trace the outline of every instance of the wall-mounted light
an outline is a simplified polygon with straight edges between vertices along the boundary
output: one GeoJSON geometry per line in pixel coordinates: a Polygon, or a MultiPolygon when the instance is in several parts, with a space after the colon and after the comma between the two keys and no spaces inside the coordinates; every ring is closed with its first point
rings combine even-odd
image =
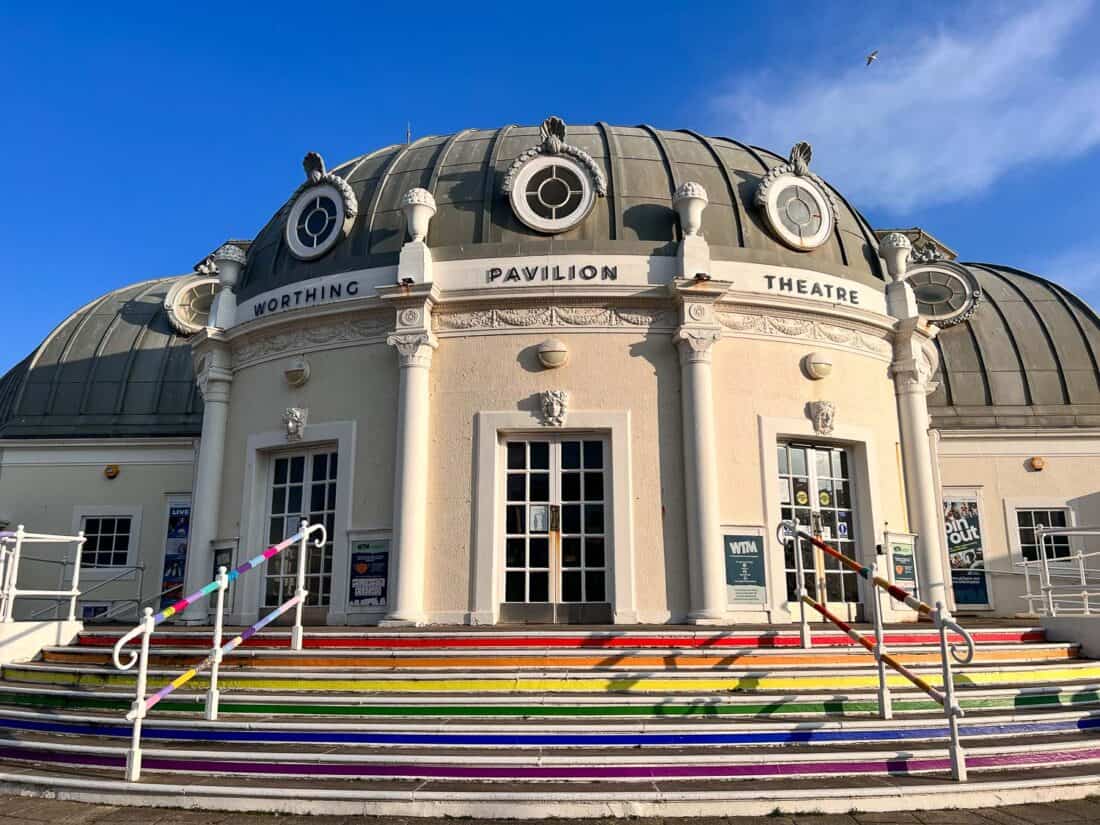
{"type": "Polygon", "coordinates": [[[120,473],[120,467],[116,464],[109,464],[104,467],[103,475],[109,480],[115,479],[120,473]]]}
{"type": "Polygon", "coordinates": [[[813,380],[820,380],[829,376],[833,369],[833,362],[831,356],[823,352],[811,352],[802,358],[802,368],[807,377],[813,380]]]}
{"type": "Polygon", "coordinates": [[[563,342],[557,339],[549,339],[538,345],[537,352],[538,359],[541,365],[547,369],[554,369],[563,366],[567,363],[569,354],[567,345],[563,342]]]}
{"type": "Polygon", "coordinates": [[[1034,456],[1029,458],[1027,464],[1030,470],[1038,472],[1044,470],[1046,463],[1044,458],[1040,456],[1034,456]]]}
{"type": "Polygon", "coordinates": [[[295,388],[303,386],[309,380],[311,372],[311,368],[308,360],[303,356],[297,356],[290,360],[284,370],[284,377],[288,385],[295,388]]]}

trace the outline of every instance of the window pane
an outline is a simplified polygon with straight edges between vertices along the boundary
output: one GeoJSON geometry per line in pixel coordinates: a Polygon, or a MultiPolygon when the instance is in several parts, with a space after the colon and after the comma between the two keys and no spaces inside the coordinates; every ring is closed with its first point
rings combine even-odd
{"type": "Polygon", "coordinates": [[[530,554],[529,567],[534,568],[549,568],[549,541],[545,538],[530,538],[530,554]]]}
{"type": "Polygon", "coordinates": [[[600,501],[604,499],[603,478],[603,472],[588,472],[584,474],[584,485],[585,499],[589,501],[600,501]]]}
{"type": "Polygon", "coordinates": [[[1048,526],[1053,527],[1067,527],[1066,511],[1063,510],[1051,511],[1048,526]]]}
{"type": "Polygon", "coordinates": [[[327,477],[327,463],[328,455],[322,454],[314,457],[312,472],[312,480],[316,481],[325,480],[327,477]]]}
{"type": "Polygon", "coordinates": [[[604,532],[604,506],[601,504],[585,504],[585,533],[600,533],[604,532]]]}
{"type": "Polygon", "coordinates": [[[579,501],[581,498],[581,473],[571,472],[561,474],[562,491],[561,495],[563,501],[579,501]]]}
{"type": "Polygon", "coordinates": [[[286,487],[276,487],[272,492],[272,514],[281,514],[286,512],[285,508],[286,500],[286,487]]]}
{"type": "Polygon", "coordinates": [[[510,538],[506,540],[506,567],[515,568],[520,568],[525,566],[525,540],[521,538],[510,538]]]}
{"type": "Polygon", "coordinates": [[[584,441],[584,469],[602,469],[603,465],[603,441],[584,441]]]}
{"type": "Polygon", "coordinates": [[[549,469],[549,442],[530,442],[530,449],[531,469],[549,469]]]}
{"type": "Polygon", "coordinates": [[[1018,525],[1022,527],[1029,527],[1034,525],[1032,512],[1025,510],[1018,510],[1017,515],[1018,525]]]}
{"type": "Polygon", "coordinates": [[[549,501],[549,473],[532,473],[530,476],[530,501],[537,502],[545,502],[549,501]]]}
{"type": "Polygon", "coordinates": [[[585,574],[585,597],[587,601],[594,602],[606,601],[605,584],[605,575],[604,571],[587,571],[585,574]]]}
{"type": "Polygon", "coordinates": [[[274,483],[277,484],[285,484],[287,481],[288,459],[284,458],[279,458],[275,460],[274,483]]]}
{"type": "Polygon", "coordinates": [[[322,511],[325,509],[326,491],[326,484],[320,483],[315,483],[311,485],[310,507],[310,511],[322,511]]]}
{"type": "Polygon", "coordinates": [[[530,598],[530,602],[545,602],[549,601],[549,572],[533,572],[529,574],[530,598]]]}
{"type": "Polygon", "coordinates": [[[513,534],[522,534],[526,532],[526,508],[522,505],[508,505],[506,508],[506,532],[513,534]]]}
{"type": "Polygon", "coordinates": [[[824,449],[818,449],[814,451],[816,472],[819,477],[827,477],[831,475],[830,455],[829,451],[824,449]]]}
{"type": "Polygon", "coordinates": [[[603,537],[589,537],[585,539],[585,566],[589,567],[600,568],[604,567],[605,563],[605,558],[604,541],[603,537]]]}
{"type": "Polygon", "coordinates": [[[102,518],[101,521],[100,533],[105,535],[115,533],[115,525],[116,521],[115,518],[102,518]]]}
{"type": "Polygon", "coordinates": [[[582,575],[580,571],[565,571],[562,575],[562,602],[578,602],[582,600],[582,575]]]}
{"type": "Polygon", "coordinates": [[[561,443],[562,469],[579,469],[581,465],[580,459],[581,451],[580,442],[572,441],[567,441],[561,443]]]}
{"type": "Polygon", "coordinates": [[[288,487],[288,500],[287,513],[295,515],[302,513],[302,488],[299,486],[288,487]]]}
{"type": "Polygon", "coordinates": [[[806,449],[801,447],[792,447],[790,448],[791,470],[791,474],[803,476],[807,475],[806,449]]]}
{"type": "Polygon", "coordinates": [[[561,563],[563,567],[577,567],[581,566],[581,539],[578,537],[566,537],[562,539],[562,554],[561,563]]]}
{"type": "Polygon", "coordinates": [[[788,466],[787,449],[785,445],[779,445],[777,451],[779,474],[787,474],[789,471],[788,466]]]}
{"type": "Polygon", "coordinates": [[[507,465],[508,469],[523,469],[526,465],[526,443],[518,442],[520,443],[507,443],[507,465]]]}
{"type": "Polygon", "coordinates": [[[562,508],[562,532],[567,533],[579,533],[581,530],[581,509],[580,505],[564,505],[562,508]]]}
{"type": "Polygon", "coordinates": [[[327,488],[328,489],[327,500],[327,509],[334,510],[336,501],[336,487],[335,483],[330,483],[327,488]]]}
{"type": "Polygon", "coordinates": [[[832,454],[832,475],[837,478],[848,479],[846,455],[845,451],[841,450],[835,450],[832,454]]]}
{"type": "Polygon", "coordinates": [[[338,453],[333,452],[329,456],[329,478],[334,481],[337,479],[338,469],[338,453]]]}
{"type": "Polygon", "coordinates": [[[304,470],[305,456],[293,456],[290,461],[290,481],[293,483],[299,483],[303,481],[304,475],[304,470]]]}
{"type": "Polygon", "coordinates": [[[507,572],[505,586],[506,591],[504,599],[508,602],[525,602],[525,585],[526,573],[522,572],[507,572]]]}
{"type": "Polygon", "coordinates": [[[116,533],[129,534],[130,530],[131,520],[129,517],[121,517],[116,520],[116,533]]]}
{"type": "Polygon", "coordinates": [[[507,501],[525,501],[525,474],[521,473],[509,473],[507,477],[507,501]]]}

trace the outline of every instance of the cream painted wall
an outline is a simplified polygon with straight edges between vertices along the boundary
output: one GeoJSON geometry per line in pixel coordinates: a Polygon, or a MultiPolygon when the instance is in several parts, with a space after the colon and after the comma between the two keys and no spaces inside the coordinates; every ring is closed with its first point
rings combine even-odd
{"type": "MultiPolygon", "coordinates": [[[[938,456],[944,490],[974,488],[978,494],[987,568],[1002,573],[990,576],[994,614],[1010,617],[1024,611],[1026,602],[1018,597],[1025,592],[1023,576],[1008,574],[1020,559],[1015,538],[1014,506],[1070,506],[1078,525],[1100,525],[1100,462],[1100,436],[1094,433],[1023,432],[973,433],[945,431],[941,433],[938,456]],[[1031,470],[1025,463],[1033,456],[1044,457],[1046,465],[1042,471],[1031,470]]],[[[1100,551],[1100,541],[1093,539],[1074,539],[1075,546],[1082,546],[1088,551],[1100,551]]]]}
{"type": "MultiPolygon", "coordinates": [[[[137,548],[132,548],[132,557],[146,564],[145,575],[113,582],[86,596],[90,602],[134,598],[140,583],[142,599],[149,599],[160,593],[167,523],[167,498],[173,494],[191,494],[194,450],[191,441],[146,441],[139,444],[112,443],[100,445],[47,442],[7,444],[0,451],[0,518],[22,525],[29,531],[70,535],[75,533],[74,513],[78,508],[118,505],[141,508],[140,538],[137,548]],[[109,481],[102,471],[107,463],[120,465],[119,477],[109,481]]],[[[19,586],[24,589],[58,589],[58,566],[28,562],[20,565],[19,586]]],[[[72,545],[40,544],[26,546],[24,553],[56,560],[72,552],[72,545]]],[[[47,601],[16,601],[16,618],[24,618],[31,612],[47,605],[47,601]]],[[[81,590],[85,593],[107,574],[83,571],[81,590]]],[[[64,589],[68,587],[72,568],[67,568],[64,589]]]]}

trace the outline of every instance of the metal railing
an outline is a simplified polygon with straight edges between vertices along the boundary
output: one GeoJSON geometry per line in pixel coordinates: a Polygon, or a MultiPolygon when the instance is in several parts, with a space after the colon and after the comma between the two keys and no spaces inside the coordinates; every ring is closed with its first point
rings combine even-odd
{"type": "Polygon", "coordinates": [[[967,781],[965,756],[960,739],[958,719],[965,714],[955,698],[951,658],[961,664],[972,663],[975,653],[973,637],[953,620],[946,606],[939,601],[934,608],[877,574],[876,564],[865,566],[839,552],[821,539],[801,529],[797,520],[781,521],[777,537],[782,545],[793,540],[800,611],[800,635],[802,648],[811,648],[813,643],[806,611],[807,605],[831,622],[854,641],[873,654],[877,663],[878,681],[879,714],[885,720],[893,717],[892,701],[886,668],[890,667],[934,700],[943,710],[948,722],[952,776],[957,781],[967,781]],[[799,539],[805,540],[859,575],[871,585],[871,605],[874,632],[873,641],[833,614],[824,603],[810,597],[805,585],[804,561],[799,539]],[[884,639],[881,596],[883,592],[931,620],[938,631],[943,689],[938,689],[887,652],[884,639]],[[948,638],[949,632],[957,634],[965,647],[948,638]]]}
{"type": "MultiPolygon", "coordinates": [[[[83,545],[86,539],[82,530],[75,536],[27,532],[21,523],[14,531],[0,532],[0,608],[0,622],[14,622],[14,606],[17,598],[38,598],[69,599],[68,621],[75,621],[77,601],[81,594],[79,588],[83,545]],[[69,590],[48,590],[22,589],[18,587],[19,568],[23,555],[23,546],[29,544],[71,544],[75,544],[75,557],[69,590]]],[[[63,563],[55,560],[30,558],[31,560],[49,563],[63,563]]]]}
{"type": "Polygon", "coordinates": [[[1100,581],[1089,581],[1089,575],[1100,577],[1100,570],[1087,568],[1085,559],[1100,556],[1100,552],[1085,553],[1082,549],[1064,556],[1053,555],[1058,551],[1051,539],[1060,536],[1100,536],[1100,527],[1092,526],[1070,527],[1048,527],[1037,525],[1035,531],[1039,547],[1039,557],[1034,560],[1026,560],[1015,564],[1023,569],[1026,593],[1022,597],[1028,602],[1028,611],[1043,615],[1056,616],[1060,613],[1090,615],[1092,611],[1091,600],[1100,597],[1100,581]],[[1031,577],[1032,567],[1038,575],[1039,593],[1032,592],[1031,577]],[[1059,585],[1054,583],[1054,579],[1072,580],[1073,584],[1059,585]],[[1041,608],[1036,610],[1036,601],[1041,608]]]}
{"type": "Polygon", "coordinates": [[[228,573],[225,567],[220,567],[216,578],[199,590],[154,614],[151,607],[145,607],[143,622],[120,638],[114,647],[112,656],[115,667],[124,671],[138,664],[134,703],[125,718],[132,723],[131,745],[127,755],[126,781],[136,781],[140,778],[142,757],[141,746],[142,722],[154,706],[206,669],[210,670],[205,701],[205,719],[217,720],[219,701],[218,676],[224,656],[291,609],[295,609],[295,620],[291,635],[291,649],[301,651],[303,638],[302,623],[303,609],[308,592],[305,588],[306,558],[311,534],[320,533],[312,542],[315,547],[322,548],[328,538],[323,524],[310,525],[306,519],[301,519],[298,533],[268,548],[228,573]],[[210,653],[198,664],[190,668],[147,697],[149,648],[152,635],[158,625],[212,594],[216,594],[215,617],[210,653]],[[227,643],[222,642],[225,602],[225,594],[230,584],[249,571],[256,569],[295,543],[299,544],[297,562],[297,585],[294,595],[227,643]],[[127,645],[140,636],[140,652],[127,651],[129,658],[125,663],[119,657],[127,645]]]}

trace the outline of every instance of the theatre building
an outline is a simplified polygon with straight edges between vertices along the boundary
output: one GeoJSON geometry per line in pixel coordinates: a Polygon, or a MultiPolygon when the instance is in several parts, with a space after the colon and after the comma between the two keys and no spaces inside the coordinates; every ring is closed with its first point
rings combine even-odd
{"type": "MultiPolygon", "coordinates": [[[[300,183],[251,241],[228,240],[187,273],[117,288],[74,312],[0,381],[0,521],[43,532],[86,532],[81,610],[86,617],[134,619],[138,605],[167,603],[296,531],[300,517],[327,525],[327,542],[307,558],[308,621],[314,624],[788,624],[798,619],[795,549],[776,538],[780,520],[796,518],[842,552],[959,613],[1011,617],[1028,611],[1019,563],[1037,558],[1036,526],[1100,524],[1100,320],[1084,302],[1052,282],[1007,266],[960,262],[954,251],[921,229],[874,229],[841,193],[815,174],[807,143],[780,155],[728,139],[647,127],[569,126],[551,117],[541,126],[467,130],[380,149],[332,167],[310,152],[300,183]]],[[[865,619],[866,582],[806,544],[806,585],[842,617],[865,619]]],[[[289,553],[230,590],[232,622],[247,624],[286,599],[295,586],[289,553]]],[[[28,560],[20,575],[43,586],[57,586],[57,567],[28,560]]],[[[1070,555],[1077,539],[1058,538],[1054,553],[1070,555]]],[[[182,620],[206,622],[206,601],[182,620]]],[[[43,605],[26,599],[24,616],[43,605]]]]}

